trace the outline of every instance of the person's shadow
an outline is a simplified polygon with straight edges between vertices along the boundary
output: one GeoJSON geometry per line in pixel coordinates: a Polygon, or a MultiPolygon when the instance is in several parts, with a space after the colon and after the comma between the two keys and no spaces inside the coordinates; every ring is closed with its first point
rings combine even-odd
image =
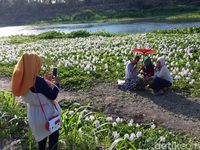
{"type": "Polygon", "coordinates": [[[152,94],[149,90],[144,90],[146,91],[134,91],[139,95],[148,98],[154,102],[156,104],[167,110],[176,114],[180,114],[185,116],[188,117],[200,120],[200,98],[195,98],[193,99],[187,98],[183,96],[179,95],[174,92],[170,91],[167,92],[163,95],[156,96],[152,94]]]}

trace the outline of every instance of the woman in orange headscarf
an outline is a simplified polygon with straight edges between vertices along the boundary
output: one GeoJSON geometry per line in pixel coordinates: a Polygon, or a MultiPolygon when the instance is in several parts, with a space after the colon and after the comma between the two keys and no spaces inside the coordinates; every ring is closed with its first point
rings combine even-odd
{"type": "Polygon", "coordinates": [[[61,113],[61,110],[58,104],[58,103],[55,102],[58,109],[55,109],[53,104],[52,103],[56,98],[59,92],[59,79],[58,77],[54,78],[55,80],[54,79],[55,86],[51,87],[48,84],[45,80],[45,79],[39,76],[38,75],[41,69],[42,63],[42,58],[36,54],[31,54],[25,53],[20,59],[15,67],[13,72],[11,84],[12,84],[12,91],[15,96],[22,96],[22,98],[28,105],[28,115],[29,125],[35,138],[38,143],[39,147],[40,150],[45,150],[48,135],[49,137],[49,149],[53,150],[57,149],[59,133],[59,130],[56,131],[52,133],[51,132],[46,130],[45,127],[46,120],[49,119],[54,115],[61,113]]]}

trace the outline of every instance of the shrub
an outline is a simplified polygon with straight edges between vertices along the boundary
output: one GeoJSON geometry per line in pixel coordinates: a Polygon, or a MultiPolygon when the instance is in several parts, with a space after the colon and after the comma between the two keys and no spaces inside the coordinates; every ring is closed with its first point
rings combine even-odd
{"type": "Polygon", "coordinates": [[[112,37],[114,35],[111,33],[103,31],[100,31],[98,32],[93,33],[93,35],[100,36],[108,37],[112,37]]]}
{"type": "Polygon", "coordinates": [[[45,32],[38,35],[37,36],[38,39],[48,39],[61,38],[65,38],[66,36],[66,34],[62,32],[54,31],[47,31],[49,32],[45,32]]]}
{"type": "Polygon", "coordinates": [[[165,30],[160,30],[152,31],[153,33],[166,34],[189,34],[200,33],[200,27],[188,27],[180,29],[165,30]]]}
{"type": "Polygon", "coordinates": [[[70,38],[83,37],[89,37],[91,35],[90,32],[89,32],[85,30],[80,30],[76,31],[72,31],[71,33],[67,34],[67,37],[70,38]]]}
{"type": "Polygon", "coordinates": [[[88,20],[90,20],[95,18],[95,13],[91,10],[86,10],[81,12],[75,13],[72,17],[72,21],[88,20]]]}

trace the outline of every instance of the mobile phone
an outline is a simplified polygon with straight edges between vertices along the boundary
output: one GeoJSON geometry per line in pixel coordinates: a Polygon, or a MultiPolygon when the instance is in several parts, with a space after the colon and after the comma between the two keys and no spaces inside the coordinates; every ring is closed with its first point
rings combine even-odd
{"type": "Polygon", "coordinates": [[[56,77],[57,77],[57,68],[53,68],[52,75],[56,77]]]}

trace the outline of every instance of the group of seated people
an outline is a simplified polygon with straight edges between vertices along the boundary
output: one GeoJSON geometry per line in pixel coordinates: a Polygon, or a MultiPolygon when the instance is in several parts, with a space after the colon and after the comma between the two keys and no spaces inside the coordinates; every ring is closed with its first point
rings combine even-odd
{"type": "Polygon", "coordinates": [[[153,63],[150,57],[148,56],[146,56],[143,63],[141,68],[139,69],[137,65],[140,59],[140,56],[135,56],[134,58],[127,63],[125,71],[125,82],[123,86],[123,89],[128,90],[132,90],[136,88],[143,89],[145,89],[145,86],[149,86],[147,87],[152,88],[154,93],[157,94],[164,94],[164,90],[168,87],[172,86],[173,79],[172,78],[169,70],[165,64],[165,59],[161,57],[159,57],[155,65],[153,63]]]}

